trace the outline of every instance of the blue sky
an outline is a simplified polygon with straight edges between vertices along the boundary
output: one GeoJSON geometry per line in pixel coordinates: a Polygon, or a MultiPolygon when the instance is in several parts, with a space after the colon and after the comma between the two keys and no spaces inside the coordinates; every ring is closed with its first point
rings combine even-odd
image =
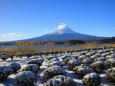
{"type": "Polygon", "coordinates": [[[64,23],[73,30],[80,33],[92,35],[97,36],[103,36],[110,37],[115,36],[115,0],[0,0],[0,41],[6,41],[24,39],[31,38],[43,35],[49,32],[53,31],[57,28],[60,23],[64,23]]]}

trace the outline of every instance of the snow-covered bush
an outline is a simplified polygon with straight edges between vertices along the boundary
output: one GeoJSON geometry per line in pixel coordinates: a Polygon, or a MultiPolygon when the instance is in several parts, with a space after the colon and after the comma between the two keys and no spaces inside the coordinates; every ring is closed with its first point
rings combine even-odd
{"type": "Polygon", "coordinates": [[[79,60],[81,61],[87,58],[88,58],[88,56],[82,55],[83,56],[79,56],[78,59],[79,60]]]}
{"type": "Polygon", "coordinates": [[[4,62],[5,61],[8,59],[8,56],[6,55],[2,55],[1,58],[4,62]]]}
{"type": "Polygon", "coordinates": [[[38,52],[34,52],[33,55],[36,56],[40,54],[38,52]]]}
{"type": "Polygon", "coordinates": [[[54,61],[59,61],[59,59],[58,58],[54,58],[50,60],[49,63],[50,63],[54,61]]]}
{"type": "Polygon", "coordinates": [[[14,81],[20,85],[21,86],[32,86],[36,81],[37,83],[37,77],[33,72],[29,71],[23,71],[25,72],[20,72],[14,77],[14,81]]]}
{"type": "Polygon", "coordinates": [[[90,57],[93,61],[94,60],[99,57],[98,55],[94,55],[90,57]]]}
{"type": "Polygon", "coordinates": [[[67,64],[70,69],[72,69],[81,64],[82,63],[78,60],[72,59],[71,60],[67,62],[69,63],[67,64]]]}
{"type": "Polygon", "coordinates": [[[12,69],[10,67],[6,66],[2,66],[2,68],[0,65],[0,81],[2,81],[6,79],[7,79],[7,78],[11,73],[12,75],[12,69]]]}
{"type": "Polygon", "coordinates": [[[19,69],[20,71],[21,67],[19,63],[12,63],[8,66],[13,70],[13,73],[16,73],[19,69]]]}
{"type": "Polygon", "coordinates": [[[101,73],[106,67],[106,66],[105,62],[101,61],[97,61],[95,62],[90,65],[93,69],[94,70],[99,73],[101,73]]]}
{"type": "Polygon", "coordinates": [[[64,68],[59,66],[54,66],[50,67],[48,69],[44,70],[43,75],[44,77],[49,79],[53,77],[54,76],[59,75],[63,75],[65,72],[64,68]]]}
{"type": "Polygon", "coordinates": [[[111,67],[115,67],[115,58],[111,58],[106,60],[106,65],[111,68],[111,67]]]}
{"type": "Polygon", "coordinates": [[[40,60],[33,60],[35,59],[29,61],[26,63],[31,64],[38,64],[36,65],[40,66],[42,65],[42,61],[40,60]]]}
{"type": "Polygon", "coordinates": [[[101,79],[99,74],[95,73],[90,73],[86,75],[82,78],[84,79],[82,80],[85,85],[86,86],[99,86],[101,82],[101,79]]]}
{"type": "Polygon", "coordinates": [[[22,60],[22,58],[24,55],[24,53],[18,53],[18,55],[22,60]]]}
{"type": "Polygon", "coordinates": [[[93,63],[93,60],[89,58],[85,58],[87,59],[82,60],[82,64],[88,66],[93,63]]]}
{"type": "Polygon", "coordinates": [[[13,60],[13,57],[16,55],[12,54],[8,56],[10,57],[8,58],[12,58],[10,59],[13,60]]]}
{"type": "Polygon", "coordinates": [[[106,61],[106,57],[98,57],[100,58],[97,58],[93,61],[106,61]]]}
{"type": "Polygon", "coordinates": [[[26,66],[22,68],[22,71],[31,71],[36,74],[38,74],[40,67],[36,64],[28,64],[30,65],[26,65],[26,66]]]}
{"type": "Polygon", "coordinates": [[[28,52],[27,52],[24,54],[28,57],[26,58],[32,57],[32,53],[28,52]]]}
{"type": "Polygon", "coordinates": [[[105,77],[112,82],[115,83],[115,67],[112,68],[107,70],[106,72],[106,76],[105,77]]]}
{"type": "Polygon", "coordinates": [[[48,56],[47,59],[48,60],[50,60],[56,57],[51,56],[48,56]]]}
{"type": "Polygon", "coordinates": [[[68,62],[69,61],[73,58],[69,57],[67,59],[66,57],[63,61],[66,65],[68,62]]]}
{"type": "Polygon", "coordinates": [[[56,65],[57,66],[61,66],[61,68],[64,64],[60,61],[54,61],[50,63],[49,62],[48,67],[55,66],[56,65]]]}
{"type": "Polygon", "coordinates": [[[75,82],[74,82],[72,78],[67,77],[63,75],[59,75],[54,77],[53,78],[48,80],[45,84],[44,86],[77,86],[75,82]]]}
{"type": "Polygon", "coordinates": [[[89,73],[92,73],[93,71],[90,67],[81,65],[79,66],[77,66],[73,69],[75,73],[79,75],[79,77],[83,77],[85,75],[89,73]]]}

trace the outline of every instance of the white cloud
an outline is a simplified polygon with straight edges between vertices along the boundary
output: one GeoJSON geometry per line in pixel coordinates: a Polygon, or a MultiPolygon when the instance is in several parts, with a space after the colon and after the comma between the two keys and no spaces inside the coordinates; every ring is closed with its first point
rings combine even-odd
{"type": "Polygon", "coordinates": [[[20,36],[20,34],[16,33],[9,33],[6,35],[13,36],[20,36]]]}
{"type": "Polygon", "coordinates": [[[2,34],[2,36],[7,36],[7,34],[2,34]]]}
{"type": "Polygon", "coordinates": [[[2,36],[20,36],[20,34],[16,33],[9,33],[5,34],[2,34],[2,36]]]}

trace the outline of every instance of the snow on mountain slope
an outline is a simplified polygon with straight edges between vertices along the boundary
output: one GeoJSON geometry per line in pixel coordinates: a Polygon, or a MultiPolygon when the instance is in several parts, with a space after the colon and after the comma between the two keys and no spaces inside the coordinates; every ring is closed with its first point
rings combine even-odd
{"type": "Polygon", "coordinates": [[[69,28],[69,27],[64,24],[62,24],[58,26],[56,30],[48,34],[57,34],[70,33],[77,33],[73,31],[69,28]]]}
{"type": "Polygon", "coordinates": [[[32,41],[62,41],[75,40],[90,41],[95,41],[107,38],[105,37],[100,37],[88,35],[79,33],[71,30],[67,25],[63,24],[62,24],[58,26],[55,31],[54,31],[42,36],[29,39],[25,40],[20,40],[25,42],[32,41]]]}

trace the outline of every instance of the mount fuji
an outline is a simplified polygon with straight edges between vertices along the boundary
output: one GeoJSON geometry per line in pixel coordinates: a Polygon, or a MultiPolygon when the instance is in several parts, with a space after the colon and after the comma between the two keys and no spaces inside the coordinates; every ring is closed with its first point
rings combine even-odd
{"type": "Polygon", "coordinates": [[[88,35],[79,33],[72,30],[66,25],[64,24],[62,24],[58,26],[56,30],[47,34],[42,36],[29,39],[25,40],[21,40],[24,41],[28,42],[31,41],[44,41],[44,42],[48,41],[52,41],[52,42],[56,41],[57,42],[62,41],[75,40],[90,41],[96,41],[101,40],[106,38],[108,37],[100,37],[88,35]]]}

